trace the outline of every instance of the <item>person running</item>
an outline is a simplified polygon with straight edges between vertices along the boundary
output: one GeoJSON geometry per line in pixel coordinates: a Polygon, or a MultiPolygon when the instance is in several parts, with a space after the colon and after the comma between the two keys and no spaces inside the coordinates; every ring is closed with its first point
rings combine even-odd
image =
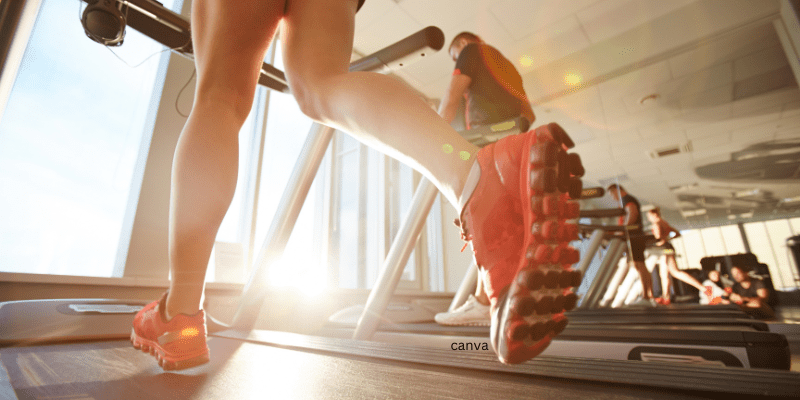
{"type": "Polygon", "coordinates": [[[458,212],[462,238],[472,242],[473,258],[487,276],[485,281],[492,308],[491,343],[500,360],[506,363],[519,363],[538,355],[567,324],[563,309],[574,305],[575,295],[568,292],[574,279],[562,266],[574,263],[578,252],[566,245],[568,239],[533,234],[534,223],[549,220],[559,223],[578,216],[578,206],[562,193],[573,169],[566,160],[568,135],[554,123],[523,134],[507,137],[479,150],[463,138],[405,83],[378,73],[348,71],[353,45],[355,15],[364,0],[194,0],[191,13],[192,43],[197,74],[196,92],[191,112],[177,143],[172,169],[169,223],[169,264],[171,279],[168,291],[159,299],[144,307],[134,318],[131,339],[134,346],[154,355],[164,369],[184,369],[208,362],[205,315],[201,308],[206,270],[217,232],[234,194],[238,171],[238,133],[251,109],[262,61],[277,29],[280,33],[286,76],[291,92],[303,113],[315,121],[347,133],[363,143],[414,168],[433,183],[458,212]]]}
{"type": "Polygon", "coordinates": [[[663,267],[658,269],[661,280],[662,292],[662,297],[656,300],[659,304],[670,305],[670,300],[671,284],[670,275],[698,289],[701,296],[705,296],[705,287],[693,277],[686,272],[678,269],[675,257],[675,249],[669,242],[670,240],[681,236],[679,231],[675,229],[661,217],[660,209],[657,207],[648,211],[647,217],[652,224],[652,232],[656,239],[655,247],[658,247],[663,253],[664,260],[663,267]],[[670,236],[672,232],[676,235],[670,236]]]}
{"type": "Polygon", "coordinates": [[[645,246],[645,241],[639,201],[627,192],[621,185],[613,184],[606,188],[614,200],[620,204],[625,211],[626,215],[619,217],[618,225],[627,227],[626,231],[629,241],[626,253],[628,253],[627,262],[636,269],[639,275],[643,290],[642,297],[645,303],[654,302],[653,297],[653,290],[652,277],[646,267],[644,254],[645,246]]]}

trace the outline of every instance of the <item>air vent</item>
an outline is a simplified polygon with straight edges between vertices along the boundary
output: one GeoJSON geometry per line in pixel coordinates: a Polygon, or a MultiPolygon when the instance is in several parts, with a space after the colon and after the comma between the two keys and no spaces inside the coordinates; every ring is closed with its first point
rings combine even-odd
{"type": "Polygon", "coordinates": [[[699,186],[698,183],[694,183],[670,187],[669,190],[675,192],[681,192],[688,191],[699,186]]]}
{"type": "Polygon", "coordinates": [[[692,150],[691,142],[690,141],[681,145],[677,145],[658,149],[653,150],[649,152],[649,156],[654,159],[660,158],[672,155],[688,152],[692,150]]]}

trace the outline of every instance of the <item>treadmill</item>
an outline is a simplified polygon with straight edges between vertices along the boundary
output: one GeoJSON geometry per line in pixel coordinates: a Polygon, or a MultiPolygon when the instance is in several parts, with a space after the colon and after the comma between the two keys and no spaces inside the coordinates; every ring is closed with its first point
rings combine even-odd
{"type": "MultiPolygon", "coordinates": [[[[581,307],[565,313],[570,322],[565,331],[558,335],[543,354],[564,357],[593,357],[626,360],[698,364],[711,366],[720,365],[749,368],[790,369],[791,358],[788,340],[781,334],[769,332],[765,323],[753,319],[735,306],[703,306],[649,307],[610,309],[594,309],[614,278],[623,250],[623,241],[610,233],[626,229],[618,226],[587,225],[583,230],[593,230],[588,249],[577,267],[584,275],[602,242],[607,239],[609,249],[588,292],[581,300],[581,307]]],[[[442,326],[424,321],[417,323],[395,323],[383,317],[403,266],[395,264],[394,269],[384,268],[364,307],[357,306],[336,313],[319,333],[332,337],[376,340],[437,348],[446,348],[462,339],[483,349],[488,342],[489,328],[442,326]]],[[[581,217],[618,216],[624,209],[581,211],[581,217]]],[[[603,188],[589,188],[580,193],[598,197],[603,195],[603,188]]],[[[467,275],[461,285],[474,281],[467,275]]]]}
{"type": "MultiPolygon", "coordinates": [[[[619,399],[650,398],[706,398],[724,393],[754,396],[800,396],[800,374],[789,371],[712,367],[630,361],[542,356],[521,365],[510,366],[499,363],[493,353],[460,352],[361,340],[328,338],[252,329],[264,299],[263,277],[266,262],[280,256],[319,163],[332,131],[315,125],[295,169],[238,310],[230,327],[209,317],[210,347],[213,354],[210,364],[175,373],[163,372],[149,356],[138,353],[128,342],[132,318],[145,302],[98,299],[37,300],[0,303],[0,398],[183,398],[190,397],[199,399],[264,397],[269,393],[279,397],[325,398],[332,393],[347,397],[420,398],[487,398],[529,396],[533,392],[559,398],[587,398],[602,392],[619,399]]],[[[128,21],[132,27],[165,44],[164,32],[183,45],[189,36],[189,21],[151,0],[128,0],[128,21]]],[[[441,30],[431,27],[373,55],[362,70],[389,70],[407,63],[422,51],[438,50],[442,44],[441,30]]],[[[275,90],[285,90],[283,74],[264,64],[259,82],[275,90]]],[[[23,2],[2,2],[3,11],[21,12],[23,2]]],[[[417,238],[397,236],[393,250],[417,238]]],[[[406,258],[411,251],[400,250],[389,261],[406,258]]],[[[400,232],[414,231],[410,215],[400,232]]],[[[178,51],[190,56],[186,47],[178,51]]]]}

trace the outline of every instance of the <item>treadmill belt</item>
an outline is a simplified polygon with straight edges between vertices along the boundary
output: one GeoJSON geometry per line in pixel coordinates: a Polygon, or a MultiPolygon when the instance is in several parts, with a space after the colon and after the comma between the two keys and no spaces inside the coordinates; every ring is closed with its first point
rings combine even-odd
{"type": "Polygon", "coordinates": [[[212,355],[210,364],[182,371],[163,372],[153,358],[132,348],[128,341],[88,342],[45,346],[4,348],[0,350],[0,399],[67,399],[71,400],[106,399],[314,399],[335,398],[358,399],[465,399],[531,398],[556,399],[694,399],[703,397],[695,393],[657,389],[634,385],[616,385],[522,375],[494,361],[497,366],[508,371],[483,371],[362,356],[346,356],[250,343],[223,337],[214,337],[208,340],[212,355]]]}

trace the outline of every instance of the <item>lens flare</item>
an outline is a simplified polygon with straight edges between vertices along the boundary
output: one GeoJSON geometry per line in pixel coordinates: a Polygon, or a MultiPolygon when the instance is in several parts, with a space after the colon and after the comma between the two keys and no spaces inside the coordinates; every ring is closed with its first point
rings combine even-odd
{"type": "Polygon", "coordinates": [[[199,331],[197,328],[193,327],[189,327],[182,330],[181,329],[180,335],[183,337],[194,337],[199,335],[199,331]]]}
{"type": "Polygon", "coordinates": [[[524,56],[520,57],[519,62],[522,67],[529,67],[533,64],[533,60],[530,56],[526,55],[522,55],[524,56]]]}
{"type": "Polygon", "coordinates": [[[442,148],[444,152],[444,153],[449,154],[453,152],[453,146],[449,144],[444,144],[442,148]]]}
{"type": "Polygon", "coordinates": [[[571,72],[564,75],[564,83],[570,86],[575,86],[581,83],[582,81],[582,77],[579,73],[571,72]]]}
{"type": "Polygon", "coordinates": [[[460,158],[465,161],[469,160],[471,156],[469,152],[465,151],[461,151],[459,154],[460,158]]]}

